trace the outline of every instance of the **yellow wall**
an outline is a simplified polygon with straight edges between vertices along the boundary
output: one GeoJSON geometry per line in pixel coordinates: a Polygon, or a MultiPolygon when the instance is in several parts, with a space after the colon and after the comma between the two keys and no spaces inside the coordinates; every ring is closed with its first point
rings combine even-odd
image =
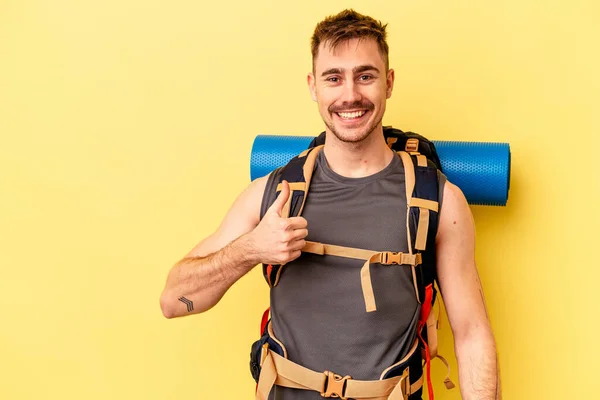
{"type": "MultiPolygon", "coordinates": [[[[256,133],[317,134],[323,126],[305,85],[305,74],[310,69],[309,37],[320,18],[349,6],[389,22],[390,61],[397,73],[396,87],[384,123],[440,140],[499,141],[511,143],[513,158],[512,190],[507,208],[473,207],[478,233],[477,257],[500,353],[506,399],[594,398],[598,354],[595,330],[599,315],[595,296],[600,278],[597,250],[599,179],[593,171],[599,157],[600,7],[596,1],[370,1],[228,1],[2,1],[0,5],[0,244],[0,399],[250,399],[254,386],[248,371],[248,353],[269,295],[257,268],[233,287],[217,307],[205,315],[173,320],[163,319],[157,302],[169,267],[217,225],[238,192],[249,182],[249,152],[256,133]]],[[[434,363],[438,398],[459,399],[459,393],[441,390],[442,364],[434,363]]],[[[451,354],[452,339],[446,322],[441,337],[443,354],[451,354]]]]}

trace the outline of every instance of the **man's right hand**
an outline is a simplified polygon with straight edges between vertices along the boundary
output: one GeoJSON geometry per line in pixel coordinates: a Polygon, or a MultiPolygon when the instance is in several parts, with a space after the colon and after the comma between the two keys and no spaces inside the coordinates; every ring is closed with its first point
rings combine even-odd
{"type": "Polygon", "coordinates": [[[268,264],[285,264],[294,260],[301,255],[301,250],[306,244],[305,239],[308,234],[306,218],[300,217],[296,217],[288,218],[282,217],[282,210],[291,195],[289,185],[287,181],[283,181],[281,192],[275,201],[267,211],[260,222],[250,234],[252,241],[252,246],[257,258],[263,263],[268,264]]]}

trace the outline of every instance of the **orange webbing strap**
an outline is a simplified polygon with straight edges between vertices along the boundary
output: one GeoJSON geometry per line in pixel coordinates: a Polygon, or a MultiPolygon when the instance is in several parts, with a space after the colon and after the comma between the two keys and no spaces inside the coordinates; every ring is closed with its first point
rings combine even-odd
{"type": "Polygon", "coordinates": [[[262,349],[263,353],[267,352],[266,353],[266,357],[262,360],[261,365],[261,370],[258,382],[256,388],[256,392],[255,396],[256,400],[267,400],[270,392],[277,378],[277,371],[275,368],[273,358],[269,355],[272,353],[265,345],[262,349]]]}
{"type": "Polygon", "coordinates": [[[436,358],[438,349],[437,326],[437,320],[436,315],[433,309],[431,309],[428,316],[426,321],[427,337],[428,341],[429,353],[431,358],[436,358]]]}
{"type": "Polygon", "coordinates": [[[305,157],[307,158],[303,166],[303,173],[305,181],[306,187],[305,193],[298,215],[299,216],[301,215],[306,201],[311,180],[318,153],[323,149],[324,145],[315,146],[311,152],[305,157]]]}
{"type": "MultiPolygon", "coordinates": [[[[415,178],[414,164],[410,155],[405,152],[399,152],[404,165],[406,186],[407,208],[407,232],[409,251],[412,252],[411,237],[409,226],[410,218],[410,207],[419,207],[419,221],[415,241],[415,250],[426,250],[427,236],[429,228],[429,210],[437,212],[439,207],[438,202],[419,198],[413,198],[412,195],[416,181],[415,178]]],[[[423,161],[419,157],[425,156],[417,155],[418,163],[420,167],[423,161]]],[[[426,167],[426,158],[425,165],[426,167]]]]}
{"type": "Polygon", "coordinates": [[[410,220],[410,210],[412,195],[414,189],[415,183],[415,176],[414,165],[410,156],[408,153],[401,151],[397,153],[399,153],[401,157],[404,166],[406,194],[407,216],[406,221],[407,237],[409,253],[412,254],[412,243],[410,230],[409,226],[410,220]]]}
{"type": "MultiPolygon", "coordinates": [[[[405,177],[406,205],[407,203],[406,216],[406,225],[407,239],[409,254],[412,254],[413,249],[412,244],[412,237],[410,227],[410,210],[412,199],[412,195],[415,185],[415,169],[411,157],[408,153],[401,151],[398,152],[402,160],[404,169],[405,177]]],[[[414,268],[412,270],[414,285],[415,283],[416,298],[419,304],[421,304],[418,288],[416,284],[416,272],[414,268]]],[[[418,147],[418,140],[417,145],[418,147]]]]}
{"type": "Polygon", "coordinates": [[[434,400],[433,386],[431,381],[430,360],[430,352],[428,344],[423,338],[422,333],[424,327],[429,318],[431,311],[432,302],[433,298],[433,288],[431,284],[426,287],[425,292],[425,298],[422,305],[419,321],[417,329],[418,336],[422,343],[424,347],[424,354],[427,380],[428,392],[428,396],[429,400],[434,400]]]}
{"type": "Polygon", "coordinates": [[[449,390],[455,388],[455,385],[450,378],[451,369],[450,368],[448,361],[442,356],[438,354],[437,356],[436,354],[436,358],[440,359],[445,365],[447,369],[447,374],[444,380],[445,387],[449,390]]]}
{"type": "Polygon", "coordinates": [[[438,354],[437,323],[436,315],[432,309],[433,291],[433,285],[431,284],[426,287],[425,298],[421,311],[418,327],[418,336],[424,347],[423,357],[425,358],[425,362],[429,399],[434,400],[433,388],[431,380],[431,372],[430,365],[432,359],[439,358],[446,366],[447,370],[447,374],[444,380],[444,383],[447,389],[451,389],[455,387],[454,383],[450,380],[450,368],[449,364],[445,358],[438,354]],[[425,325],[427,330],[427,340],[426,342],[421,334],[425,325]]]}
{"type": "Polygon", "coordinates": [[[272,264],[268,264],[266,271],[266,277],[269,287],[273,287],[273,283],[271,281],[271,272],[272,274],[273,265],[272,264]]]}
{"type": "Polygon", "coordinates": [[[429,210],[423,208],[419,208],[419,220],[417,230],[415,245],[415,250],[425,250],[426,248],[427,239],[429,227],[429,210]]]}
{"type": "MultiPolygon", "coordinates": [[[[303,166],[303,175],[306,182],[288,182],[291,192],[296,191],[303,191],[304,193],[302,204],[297,216],[301,215],[307,196],[317,156],[322,149],[323,145],[313,147],[313,150],[309,152],[310,148],[301,153],[298,157],[307,157],[303,166]]],[[[282,216],[288,218],[290,217],[291,209],[291,203],[293,196],[290,195],[282,210],[282,216]]],[[[276,189],[277,192],[281,191],[282,187],[282,183],[279,183],[276,189]]]]}
{"type": "Polygon", "coordinates": [[[284,264],[279,266],[279,267],[276,272],[275,280],[273,283],[271,280],[271,276],[273,268],[273,264],[268,264],[267,268],[266,277],[268,283],[271,288],[277,285],[279,280],[282,268],[284,264]]]}
{"type": "Polygon", "coordinates": [[[423,339],[421,331],[419,331],[418,336],[422,343],[423,343],[425,355],[425,366],[427,379],[428,397],[429,400],[434,400],[434,396],[432,383],[431,378],[430,361],[431,361],[428,347],[427,342],[423,339]]]}
{"type": "Polygon", "coordinates": [[[438,333],[437,335],[439,318],[435,313],[434,310],[431,310],[427,319],[426,327],[427,329],[427,333],[428,351],[430,360],[437,358],[441,360],[445,365],[447,370],[447,374],[444,380],[444,383],[447,389],[451,389],[455,387],[455,385],[450,378],[451,370],[448,361],[442,356],[438,354],[438,333]]]}
{"type": "Polygon", "coordinates": [[[418,293],[415,271],[414,273],[414,267],[421,264],[422,260],[420,253],[415,255],[411,254],[391,252],[381,252],[326,244],[308,241],[301,251],[321,255],[331,255],[355,259],[366,260],[360,272],[361,284],[366,310],[368,312],[376,311],[376,305],[370,273],[370,263],[379,263],[385,265],[411,265],[413,272],[413,282],[417,299],[418,293]]]}
{"type": "Polygon", "coordinates": [[[407,368],[401,376],[380,380],[366,381],[354,380],[349,376],[340,376],[329,371],[317,372],[304,367],[289,360],[266,348],[266,356],[263,361],[255,398],[257,400],[267,400],[272,387],[276,385],[291,388],[316,391],[324,397],[347,399],[346,398],[376,400],[407,400],[409,395],[419,390],[423,384],[422,377],[411,385],[407,368]]]}
{"type": "MultiPolygon", "coordinates": [[[[289,186],[291,191],[299,191],[297,190],[305,191],[306,189],[306,183],[304,182],[288,182],[289,186]]],[[[276,190],[277,192],[281,191],[282,187],[282,183],[279,183],[276,190]]]]}
{"type": "Polygon", "coordinates": [[[279,267],[276,273],[275,280],[275,282],[273,284],[273,286],[277,286],[278,283],[280,278],[283,267],[286,264],[284,264],[279,267]]]}
{"type": "Polygon", "coordinates": [[[361,270],[361,283],[366,310],[368,312],[376,311],[376,304],[370,274],[370,263],[380,263],[384,265],[390,265],[395,264],[399,265],[404,264],[412,266],[413,278],[413,285],[415,289],[415,293],[418,299],[418,289],[415,275],[414,266],[421,264],[421,255],[419,254],[415,255],[403,253],[387,253],[379,253],[375,254],[365,262],[361,270]]]}
{"type": "Polygon", "coordinates": [[[426,250],[427,237],[429,229],[429,220],[430,214],[429,210],[433,211],[438,212],[439,205],[438,202],[419,198],[412,198],[410,206],[419,207],[419,220],[415,244],[415,249],[420,250],[426,250]]]}
{"type": "Polygon", "coordinates": [[[319,255],[331,255],[364,260],[368,259],[379,252],[376,251],[366,250],[322,243],[309,241],[307,240],[305,245],[302,249],[302,251],[319,255]]]}
{"type": "Polygon", "coordinates": [[[310,150],[310,148],[308,148],[298,155],[298,158],[301,158],[306,156],[310,150]]]}
{"type": "Polygon", "coordinates": [[[439,203],[435,201],[425,199],[417,198],[412,198],[410,204],[411,207],[418,207],[428,209],[433,211],[438,212],[439,207],[439,203]]]}
{"type": "Polygon", "coordinates": [[[268,322],[268,318],[270,311],[270,307],[268,307],[263,314],[261,321],[260,331],[260,335],[262,336],[264,332],[264,330],[268,322]]]}

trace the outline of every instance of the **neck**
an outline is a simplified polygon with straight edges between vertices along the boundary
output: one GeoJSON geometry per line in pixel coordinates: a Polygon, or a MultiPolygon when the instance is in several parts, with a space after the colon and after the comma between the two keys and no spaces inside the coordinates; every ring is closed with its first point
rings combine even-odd
{"type": "Polygon", "coordinates": [[[356,143],[349,143],[340,141],[336,136],[327,129],[325,145],[323,150],[329,166],[333,171],[342,176],[350,178],[359,178],[372,175],[384,169],[392,160],[394,153],[388,146],[384,139],[382,126],[380,125],[363,141],[356,143]]]}

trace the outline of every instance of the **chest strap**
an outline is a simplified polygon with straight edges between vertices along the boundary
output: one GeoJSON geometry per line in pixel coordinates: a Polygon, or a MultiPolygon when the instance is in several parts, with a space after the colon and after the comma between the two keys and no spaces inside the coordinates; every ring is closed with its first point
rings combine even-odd
{"type": "Polygon", "coordinates": [[[320,255],[329,255],[364,260],[366,261],[360,271],[361,283],[366,310],[368,312],[376,311],[376,304],[371,280],[370,267],[370,263],[379,263],[383,265],[408,265],[412,268],[413,285],[415,289],[416,298],[419,299],[415,268],[422,263],[421,254],[411,254],[392,252],[380,252],[334,245],[308,241],[301,252],[305,252],[320,255]]]}

